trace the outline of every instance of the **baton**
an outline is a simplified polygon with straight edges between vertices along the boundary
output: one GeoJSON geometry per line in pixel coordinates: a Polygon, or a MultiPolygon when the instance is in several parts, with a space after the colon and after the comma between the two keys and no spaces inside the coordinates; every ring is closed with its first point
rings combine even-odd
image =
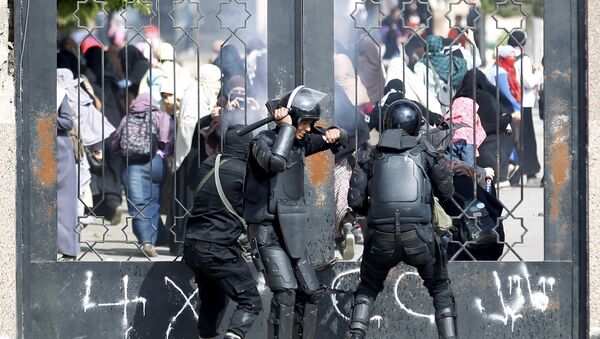
{"type": "Polygon", "coordinates": [[[242,136],[247,134],[258,128],[275,120],[274,116],[271,115],[251,124],[246,126],[238,131],[237,132],[237,136],[242,136]]]}
{"type": "Polygon", "coordinates": [[[274,110],[278,107],[279,99],[273,99],[268,101],[265,105],[267,109],[270,114],[271,115],[267,117],[253,123],[239,130],[237,133],[238,136],[242,136],[247,134],[258,128],[271,122],[275,120],[274,114],[274,110]]]}

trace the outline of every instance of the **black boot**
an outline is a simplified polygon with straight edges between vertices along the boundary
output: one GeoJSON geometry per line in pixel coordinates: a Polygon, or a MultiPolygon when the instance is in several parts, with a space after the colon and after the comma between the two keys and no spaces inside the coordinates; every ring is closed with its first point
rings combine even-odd
{"type": "Polygon", "coordinates": [[[458,335],[456,323],[456,316],[454,312],[451,308],[445,308],[435,313],[437,314],[435,319],[440,339],[453,339],[458,338],[458,335]]]}
{"type": "Polygon", "coordinates": [[[354,305],[353,307],[352,316],[350,322],[350,331],[347,338],[354,339],[364,339],[366,336],[366,331],[367,331],[370,319],[370,308],[372,303],[371,299],[364,295],[355,295],[354,305]]]}

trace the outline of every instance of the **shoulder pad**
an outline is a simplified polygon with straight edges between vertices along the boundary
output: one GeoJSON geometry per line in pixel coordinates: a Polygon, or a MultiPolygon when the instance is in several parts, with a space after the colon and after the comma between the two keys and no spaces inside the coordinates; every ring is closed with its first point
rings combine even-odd
{"type": "Polygon", "coordinates": [[[428,140],[421,138],[417,147],[423,148],[422,149],[423,151],[434,157],[436,157],[438,156],[438,152],[428,140]]]}
{"type": "Polygon", "coordinates": [[[263,130],[254,137],[254,141],[258,140],[259,139],[264,139],[268,141],[272,142],[276,139],[277,135],[277,133],[273,130],[263,130]]]}

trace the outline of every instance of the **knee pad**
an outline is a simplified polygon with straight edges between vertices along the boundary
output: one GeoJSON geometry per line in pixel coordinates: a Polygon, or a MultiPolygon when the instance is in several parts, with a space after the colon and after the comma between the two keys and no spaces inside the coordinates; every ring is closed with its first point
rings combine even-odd
{"type": "Polygon", "coordinates": [[[304,291],[308,298],[307,302],[313,304],[318,304],[322,298],[326,291],[325,287],[321,287],[315,291],[304,291]]]}

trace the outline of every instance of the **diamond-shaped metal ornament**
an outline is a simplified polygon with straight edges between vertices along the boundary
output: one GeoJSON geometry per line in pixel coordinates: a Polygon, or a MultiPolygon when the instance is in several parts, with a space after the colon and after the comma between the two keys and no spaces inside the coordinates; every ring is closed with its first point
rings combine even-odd
{"type": "Polygon", "coordinates": [[[404,16],[401,16],[402,23],[404,29],[411,29],[415,31],[420,31],[418,30],[426,29],[430,27],[430,22],[433,16],[432,14],[431,7],[427,0],[412,0],[411,2],[403,2],[401,12],[405,13],[409,5],[416,4],[426,5],[427,9],[426,15],[424,22],[420,22],[418,27],[415,29],[406,23],[404,16]]]}
{"type": "Polygon", "coordinates": [[[247,10],[247,4],[238,0],[229,0],[229,2],[224,2],[220,4],[220,8],[216,16],[219,21],[221,29],[228,29],[231,33],[235,32],[240,29],[245,29],[248,21],[252,14],[247,10]]]}
{"type": "Polygon", "coordinates": [[[524,12],[523,7],[523,3],[516,0],[497,0],[500,1],[496,3],[496,11],[490,16],[495,20],[496,24],[496,28],[503,30],[508,33],[515,30],[524,30],[525,28],[524,24],[528,15],[524,12]],[[502,7],[513,7],[517,8],[520,15],[519,26],[509,25],[507,20],[500,16],[499,13],[502,7]]]}
{"type": "Polygon", "coordinates": [[[77,9],[73,12],[73,16],[77,19],[77,28],[82,28],[91,31],[98,29],[102,29],[104,26],[104,20],[101,25],[93,25],[91,26],[86,23],[82,23],[80,18],[78,14],[82,7],[86,5],[91,3],[96,4],[101,6],[100,12],[104,14],[103,17],[108,18],[109,16],[105,9],[105,1],[97,0],[77,0],[77,9]]]}
{"type": "Polygon", "coordinates": [[[152,25],[154,19],[158,17],[156,6],[156,3],[152,3],[152,2],[148,0],[126,0],[126,8],[120,12],[120,16],[124,19],[126,29],[132,29],[139,33],[146,27],[148,27],[152,25]],[[127,13],[130,5],[134,4],[137,1],[138,1],[142,4],[150,9],[150,15],[146,18],[147,22],[140,26],[134,26],[128,23],[127,17],[127,13]]]}
{"type": "Polygon", "coordinates": [[[203,11],[201,13],[199,0],[176,0],[173,2],[173,6],[171,10],[168,14],[171,19],[173,23],[173,28],[179,29],[185,31],[197,29],[199,28],[199,23],[204,17],[203,11]],[[190,8],[194,14],[195,20],[189,25],[182,26],[177,24],[177,17],[178,13],[189,12],[190,8]]]}
{"type": "Polygon", "coordinates": [[[372,0],[365,0],[363,1],[358,1],[355,3],[355,7],[353,11],[350,15],[354,22],[354,27],[358,29],[362,29],[367,32],[372,30],[381,28],[383,19],[386,17],[381,10],[380,3],[372,0]],[[368,1],[377,9],[373,12],[374,17],[370,18],[367,12],[366,5],[368,1]]]}
{"type": "Polygon", "coordinates": [[[476,29],[477,22],[480,20],[481,15],[474,0],[457,0],[449,4],[448,11],[445,15],[445,17],[448,21],[449,25],[449,28],[455,28],[461,27],[455,20],[455,16],[465,14],[459,10],[468,8],[467,13],[474,12],[476,13],[476,17],[474,18],[472,26],[468,25],[462,26],[462,28],[476,29]]]}

